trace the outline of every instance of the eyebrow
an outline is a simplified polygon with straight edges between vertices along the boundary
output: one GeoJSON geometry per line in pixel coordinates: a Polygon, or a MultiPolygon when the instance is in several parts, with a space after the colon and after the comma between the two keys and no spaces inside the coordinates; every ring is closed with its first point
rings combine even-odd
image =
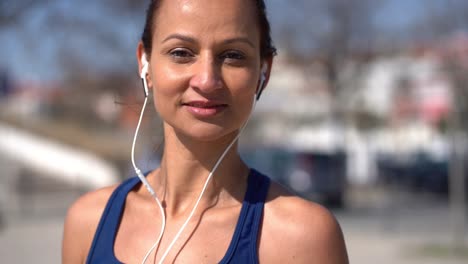
{"type": "MultiPolygon", "coordinates": [[[[193,38],[189,36],[176,33],[170,35],[163,40],[162,43],[164,43],[170,40],[175,39],[176,39],[192,43],[197,43],[197,41],[193,38]]],[[[230,44],[234,43],[239,42],[245,43],[253,48],[255,48],[255,46],[248,38],[244,37],[235,37],[233,38],[227,39],[222,42],[224,44],[230,44]]]]}
{"type": "Polygon", "coordinates": [[[248,38],[242,37],[237,37],[229,39],[228,39],[222,42],[225,44],[229,44],[239,42],[245,43],[252,47],[253,48],[255,48],[255,46],[248,38]]]}
{"type": "Polygon", "coordinates": [[[195,43],[196,43],[196,40],[193,38],[192,37],[180,34],[171,34],[162,41],[162,43],[164,43],[172,39],[177,39],[188,42],[195,43]]]}

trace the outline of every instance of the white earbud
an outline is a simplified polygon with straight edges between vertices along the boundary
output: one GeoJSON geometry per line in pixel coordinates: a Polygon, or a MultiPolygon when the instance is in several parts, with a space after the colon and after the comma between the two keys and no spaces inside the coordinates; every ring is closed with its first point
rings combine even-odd
{"type": "Polygon", "coordinates": [[[146,54],[144,53],[141,58],[141,61],[143,65],[142,68],[140,76],[141,78],[145,78],[148,70],[148,66],[149,64],[146,57],[146,54]]]}
{"type": "Polygon", "coordinates": [[[261,71],[261,79],[262,85],[266,79],[267,72],[268,68],[268,64],[267,63],[263,63],[261,71]]]}
{"type": "Polygon", "coordinates": [[[260,97],[260,96],[264,89],[264,85],[267,77],[268,64],[267,63],[263,63],[262,65],[260,79],[259,85],[257,89],[256,95],[256,99],[257,101],[260,97]]]}
{"type": "Polygon", "coordinates": [[[146,76],[148,72],[149,64],[149,63],[146,57],[146,56],[145,52],[142,56],[141,61],[143,65],[142,64],[142,69],[140,75],[141,78],[143,83],[145,97],[147,97],[149,94],[149,90],[147,85],[146,76]]]}

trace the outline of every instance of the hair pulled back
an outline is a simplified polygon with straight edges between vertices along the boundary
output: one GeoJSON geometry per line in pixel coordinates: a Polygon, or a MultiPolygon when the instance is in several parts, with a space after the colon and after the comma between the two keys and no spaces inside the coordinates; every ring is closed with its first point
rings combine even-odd
{"type": "MultiPolygon", "coordinates": [[[[272,57],[276,55],[276,49],[271,38],[271,33],[270,24],[267,17],[265,4],[263,0],[250,0],[255,2],[256,9],[258,18],[257,17],[261,36],[260,37],[260,54],[262,59],[268,58],[272,57]]],[[[150,56],[152,49],[152,40],[154,28],[154,20],[158,10],[161,4],[162,0],[150,0],[150,3],[146,12],[146,17],[144,29],[141,39],[146,53],[150,56]]]]}

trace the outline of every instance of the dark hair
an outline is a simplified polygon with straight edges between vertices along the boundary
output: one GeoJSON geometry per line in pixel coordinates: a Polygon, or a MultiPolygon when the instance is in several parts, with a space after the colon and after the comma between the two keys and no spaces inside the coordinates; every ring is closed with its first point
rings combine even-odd
{"type": "MultiPolygon", "coordinates": [[[[251,0],[255,1],[255,5],[257,10],[259,27],[261,35],[260,44],[260,52],[263,59],[275,56],[276,54],[276,49],[272,41],[271,36],[270,24],[268,20],[266,12],[266,8],[264,0],[251,0]]],[[[144,29],[141,39],[146,53],[150,56],[152,47],[152,40],[154,25],[154,21],[155,15],[161,4],[162,0],[151,0],[148,8],[146,12],[146,17],[144,29]]]]}

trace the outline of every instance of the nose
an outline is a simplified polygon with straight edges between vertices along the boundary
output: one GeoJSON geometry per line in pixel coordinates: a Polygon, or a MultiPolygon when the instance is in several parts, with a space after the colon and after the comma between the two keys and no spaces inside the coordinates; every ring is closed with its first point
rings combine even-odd
{"type": "Polygon", "coordinates": [[[211,55],[205,55],[201,56],[193,66],[193,75],[190,81],[190,86],[204,93],[208,93],[214,91],[223,87],[223,83],[221,73],[221,67],[211,55]]]}

